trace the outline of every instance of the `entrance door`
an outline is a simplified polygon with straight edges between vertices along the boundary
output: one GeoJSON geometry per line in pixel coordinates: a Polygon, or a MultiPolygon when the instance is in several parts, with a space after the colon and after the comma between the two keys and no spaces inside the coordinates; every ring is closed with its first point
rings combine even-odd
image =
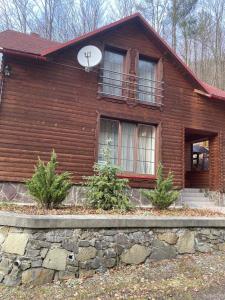
{"type": "Polygon", "coordinates": [[[197,130],[190,129],[186,129],[185,132],[185,187],[192,188],[201,188],[213,190],[216,190],[219,183],[219,178],[214,178],[218,168],[219,157],[218,146],[218,137],[215,133],[211,133],[197,130]]]}
{"type": "Polygon", "coordinates": [[[192,188],[203,188],[208,189],[209,187],[209,141],[208,140],[204,141],[195,143],[190,142],[189,144],[190,150],[190,165],[186,175],[187,176],[188,186],[192,188]]]}

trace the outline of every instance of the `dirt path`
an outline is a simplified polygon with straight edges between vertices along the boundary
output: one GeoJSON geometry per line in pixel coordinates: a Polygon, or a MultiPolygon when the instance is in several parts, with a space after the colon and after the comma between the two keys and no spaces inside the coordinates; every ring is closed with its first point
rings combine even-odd
{"type": "Polygon", "coordinates": [[[0,286],[0,299],[9,300],[15,300],[19,299],[26,300],[59,299],[61,300],[82,299],[86,300],[91,299],[152,299],[159,300],[157,299],[202,300],[225,300],[225,254],[218,253],[213,255],[209,254],[194,255],[184,256],[175,260],[157,262],[145,265],[120,268],[105,274],[97,274],[91,278],[70,280],[62,283],[57,282],[53,284],[45,285],[37,287],[21,287],[11,288],[0,286]]]}

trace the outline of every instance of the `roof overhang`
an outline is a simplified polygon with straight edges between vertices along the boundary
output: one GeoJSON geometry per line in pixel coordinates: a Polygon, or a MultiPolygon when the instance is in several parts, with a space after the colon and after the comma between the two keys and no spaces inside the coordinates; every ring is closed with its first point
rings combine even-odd
{"type": "Polygon", "coordinates": [[[11,49],[1,48],[0,49],[0,53],[6,54],[9,55],[17,56],[26,58],[35,59],[33,60],[47,61],[47,57],[44,56],[31,53],[25,52],[20,51],[11,49]]]}

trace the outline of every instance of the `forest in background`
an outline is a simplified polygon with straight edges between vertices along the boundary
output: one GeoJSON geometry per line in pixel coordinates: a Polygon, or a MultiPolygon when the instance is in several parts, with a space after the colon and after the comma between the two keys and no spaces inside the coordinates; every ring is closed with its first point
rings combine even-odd
{"type": "Polygon", "coordinates": [[[138,11],[142,14],[155,29],[171,46],[183,59],[196,74],[199,78],[208,83],[225,90],[225,0],[110,0],[0,0],[0,30],[13,29],[25,33],[34,32],[39,33],[42,37],[63,42],[75,37],[138,11]]]}

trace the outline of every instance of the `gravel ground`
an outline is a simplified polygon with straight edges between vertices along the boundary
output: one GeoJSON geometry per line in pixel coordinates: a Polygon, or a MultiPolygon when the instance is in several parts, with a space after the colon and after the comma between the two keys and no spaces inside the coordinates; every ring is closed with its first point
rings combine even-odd
{"type": "Polygon", "coordinates": [[[96,274],[94,277],[81,279],[71,279],[62,283],[58,282],[46,285],[35,287],[31,286],[27,287],[21,287],[12,288],[0,286],[0,299],[9,300],[15,300],[20,299],[27,300],[36,299],[34,300],[70,299],[81,299],[85,300],[94,299],[153,299],[196,300],[225,300],[225,254],[219,252],[215,254],[187,255],[174,260],[166,260],[143,265],[122,267],[116,269],[104,274],[96,274]]]}
{"type": "Polygon", "coordinates": [[[225,217],[225,211],[221,212],[222,211],[214,211],[210,209],[206,209],[176,208],[172,207],[168,209],[162,210],[156,210],[158,209],[144,207],[140,208],[134,208],[128,211],[122,211],[117,209],[111,210],[106,211],[101,209],[93,209],[81,206],[62,206],[56,209],[51,209],[51,210],[40,208],[34,205],[20,205],[5,203],[0,203],[0,211],[3,211],[19,213],[33,215],[74,215],[78,214],[81,215],[94,214],[98,214],[123,215],[133,215],[156,216],[204,216],[208,217],[217,216],[225,217]]]}

